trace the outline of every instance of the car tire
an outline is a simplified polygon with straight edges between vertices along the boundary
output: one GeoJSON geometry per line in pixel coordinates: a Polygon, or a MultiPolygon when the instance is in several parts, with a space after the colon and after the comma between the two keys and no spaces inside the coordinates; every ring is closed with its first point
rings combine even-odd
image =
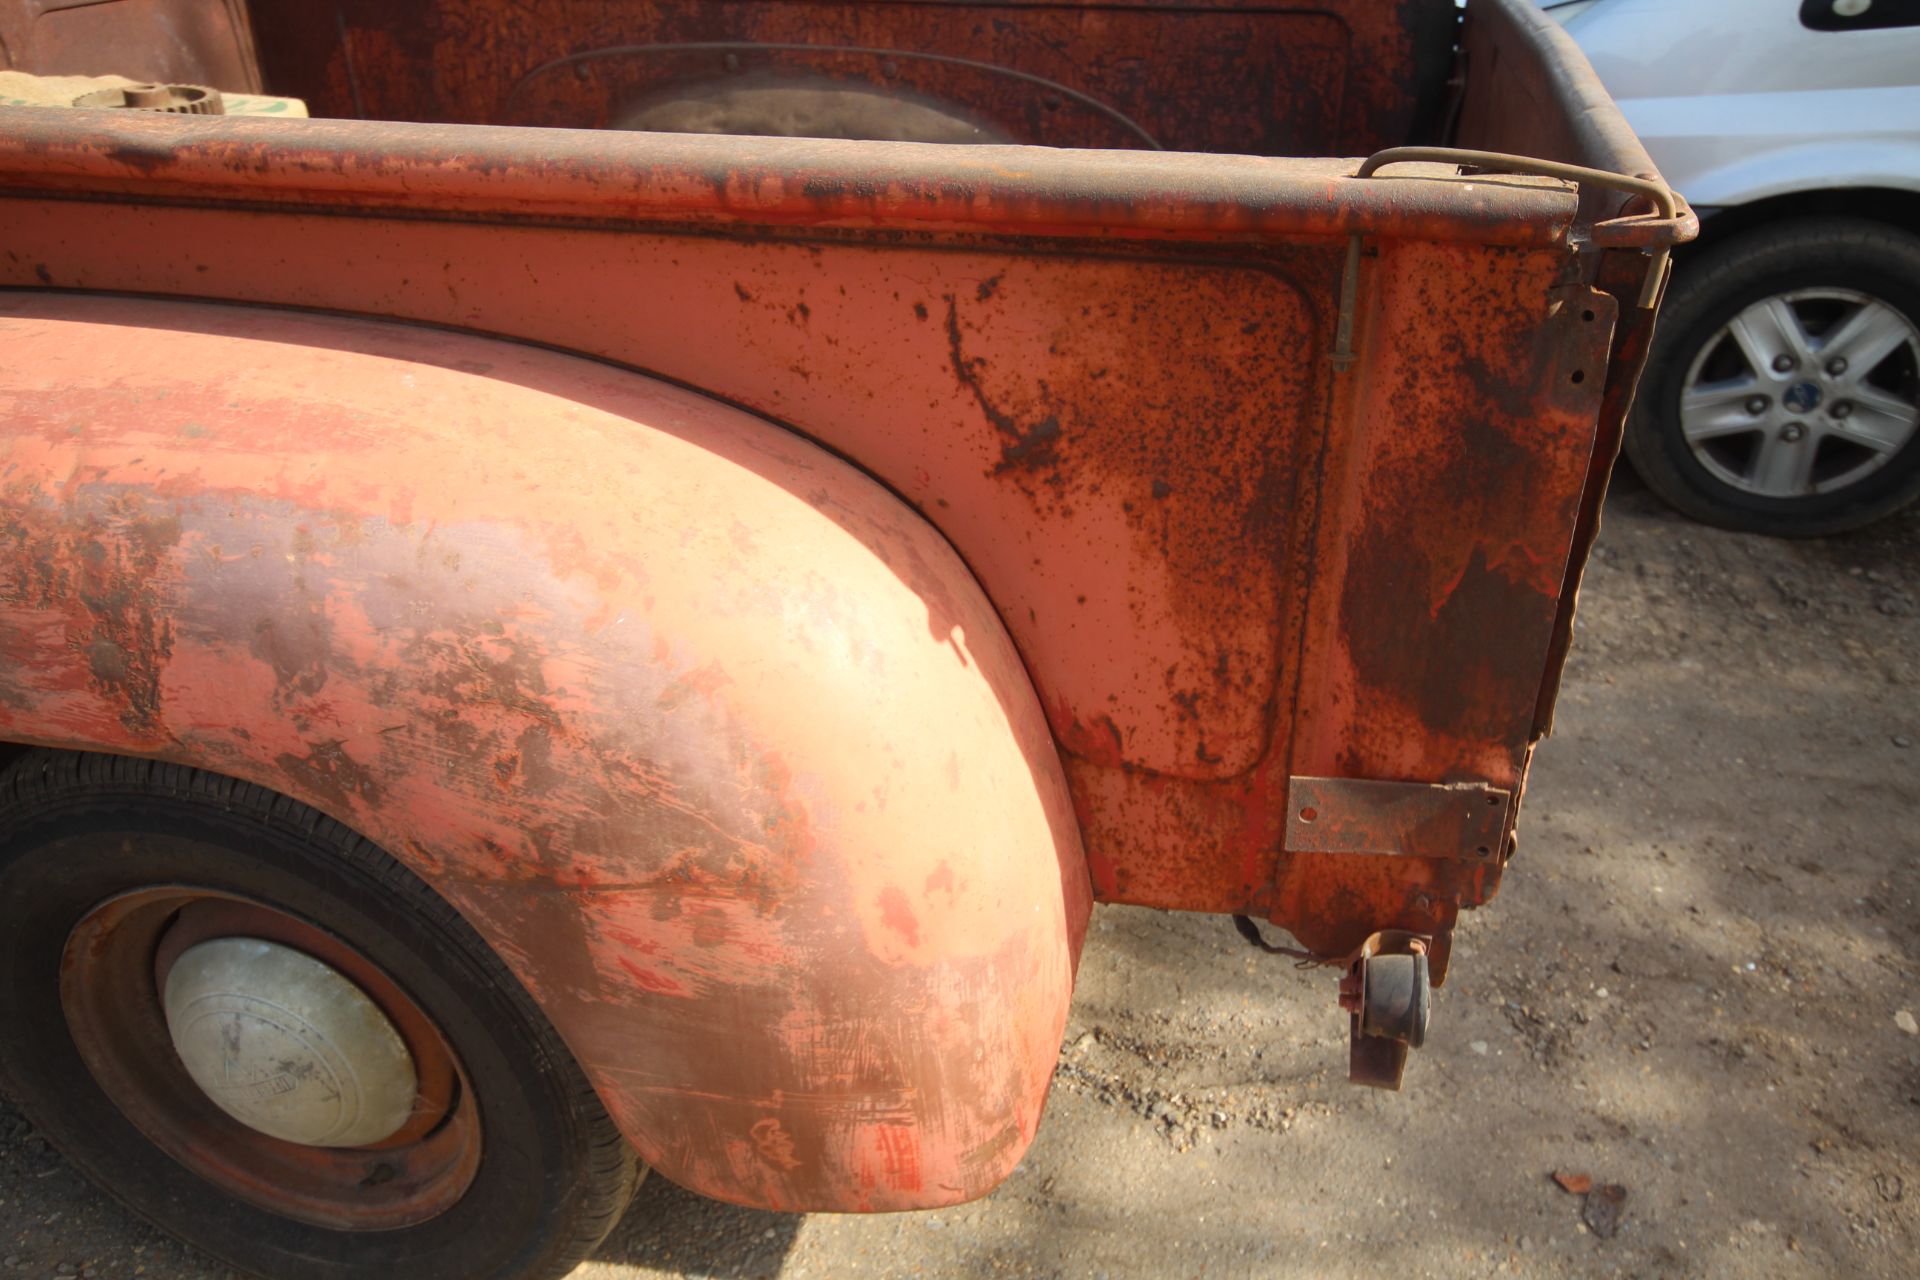
{"type": "MultiPolygon", "coordinates": [[[[276,1280],[341,1280],[372,1275],[503,1280],[564,1275],[602,1239],[627,1207],[643,1170],[544,1016],[478,934],[426,885],[366,840],[313,810],[258,787],[172,764],[72,752],[29,751],[0,776],[0,1081],[41,1133],[112,1197],[165,1231],[242,1271],[276,1280]],[[336,1003],[292,1026],[302,1035],[342,1009],[376,1005],[411,1057],[389,1119],[347,1145],[304,1145],[239,1122],[232,1110],[301,1086],[281,1062],[243,1076],[230,1055],[222,1095],[185,1065],[175,1004],[175,974],[204,971],[191,942],[203,938],[277,954],[298,950],[309,968],[345,976],[336,1003]]],[[[221,999],[280,998],[283,990],[244,966],[227,970],[221,999]],[[253,982],[263,991],[228,997],[253,982]]],[[[367,1040],[331,1031],[317,1043],[362,1052],[367,1040]]],[[[351,1052],[339,1078],[360,1079],[351,1052]]],[[[213,1031],[220,1053],[241,1042],[213,1031]]]]}
{"type": "Polygon", "coordinates": [[[1625,451],[1650,489],[1683,513],[1718,527],[1789,537],[1821,536],[1862,527],[1916,500],[1920,488],[1920,368],[1920,238],[1875,220],[1810,217],[1760,228],[1714,244],[1678,264],[1626,432],[1625,451]],[[1864,370],[1835,365],[1831,352],[1849,335],[1867,360],[1900,325],[1909,339],[1864,370]],[[1779,351],[1757,373],[1758,356],[1777,347],[1779,351]]]}

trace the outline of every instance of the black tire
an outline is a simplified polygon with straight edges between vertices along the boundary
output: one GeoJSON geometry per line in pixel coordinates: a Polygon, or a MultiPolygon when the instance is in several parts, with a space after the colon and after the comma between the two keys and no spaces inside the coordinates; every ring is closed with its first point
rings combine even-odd
{"type": "Polygon", "coordinates": [[[1758,228],[1709,246],[1677,265],[1625,437],[1625,451],[1649,488],[1678,510],[1702,522],[1725,528],[1788,537],[1822,536],[1858,528],[1889,515],[1920,497],[1920,432],[1877,470],[1834,490],[1788,498],[1749,493],[1714,475],[1694,456],[1680,430],[1679,402],[1688,371],[1703,348],[1742,309],[1766,297],[1805,289],[1841,289],[1872,296],[1920,323],[1920,238],[1881,222],[1852,218],[1807,218],[1758,228]]]}
{"type": "Polygon", "coordinates": [[[132,1212],[233,1267],[274,1280],[328,1280],[394,1274],[451,1280],[558,1276],[573,1268],[618,1221],[643,1171],[550,1025],[479,935],[428,887],[378,849],[332,820],[261,788],[178,766],[107,756],[35,750],[0,774],[0,1074],[0,1082],[68,1159],[132,1212]],[[61,955],[75,923],[112,896],[169,882],[203,885],[285,910],[349,943],[394,981],[434,1024],[463,1065],[483,1128],[477,1168],[455,1202],[420,1223],[391,1230],[339,1230],[280,1215],[236,1197],[166,1156],[95,1082],[74,1041],[60,993],[61,955]]]}

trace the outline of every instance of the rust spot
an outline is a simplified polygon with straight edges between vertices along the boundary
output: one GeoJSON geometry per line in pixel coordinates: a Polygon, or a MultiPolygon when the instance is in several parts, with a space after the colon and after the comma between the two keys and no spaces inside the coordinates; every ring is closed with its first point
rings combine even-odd
{"type": "Polygon", "coordinates": [[[83,491],[71,496],[69,510],[5,508],[0,543],[11,551],[12,571],[0,583],[11,581],[0,601],[67,609],[69,630],[86,659],[89,683],[97,693],[120,704],[120,722],[143,739],[160,730],[162,676],[175,644],[174,624],[166,606],[172,552],[181,539],[180,523],[163,504],[129,495],[83,491]]]}
{"type": "Polygon", "coordinates": [[[765,1118],[754,1123],[749,1131],[755,1146],[761,1157],[779,1169],[791,1171],[799,1168],[801,1163],[797,1157],[794,1140],[777,1118],[765,1118]]]}
{"type": "Polygon", "coordinates": [[[1118,870],[1112,858],[1097,848],[1089,847],[1086,853],[1090,879],[1097,899],[1107,901],[1122,900],[1122,888],[1118,870]]]}
{"type": "Polygon", "coordinates": [[[276,685],[276,704],[284,708],[290,698],[310,696],[319,692],[327,682],[327,667],[331,636],[323,605],[318,602],[308,602],[303,605],[289,601],[291,606],[277,616],[262,618],[255,624],[249,648],[253,655],[273,668],[276,685]]]}
{"type": "Polygon", "coordinates": [[[1058,732],[1062,745],[1076,756],[1094,764],[1117,768],[1124,764],[1124,742],[1119,726],[1108,716],[1100,714],[1087,723],[1069,718],[1065,729],[1058,732]]]}
{"type": "Polygon", "coordinates": [[[623,954],[616,961],[640,989],[649,993],[677,998],[688,998],[691,994],[681,984],[653,970],[642,967],[623,954]]]}
{"type": "Polygon", "coordinates": [[[422,634],[408,643],[403,654],[421,675],[419,683],[449,710],[448,721],[459,720],[461,711],[490,706],[512,711],[538,721],[555,721],[540,650],[532,637],[507,632],[496,624],[491,635],[485,630],[422,634]]]}
{"type": "Polygon", "coordinates": [[[998,1157],[1009,1148],[1021,1141],[1022,1134],[1017,1126],[1008,1126],[990,1139],[971,1149],[962,1159],[970,1164],[991,1164],[996,1162],[998,1157]]]}
{"type": "Polygon", "coordinates": [[[920,940],[919,925],[903,892],[898,887],[888,887],[880,893],[879,900],[883,923],[902,937],[910,947],[918,947],[920,940]]]}
{"type": "Polygon", "coordinates": [[[123,166],[143,175],[150,176],[168,167],[174,159],[170,148],[163,142],[145,144],[133,142],[122,142],[104,148],[103,157],[119,166],[123,166]]]}
{"type": "Polygon", "coordinates": [[[884,1176],[888,1185],[896,1190],[909,1191],[920,1189],[922,1181],[919,1154],[919,1143],[916,1131],[910,1127],[902,1125],[885,1125],[877,1127],[875,1136],[882,1156],[884,1176]]]}
{"type": "Polygon", "coordinates": [[[322,797],[338,813],[352,813],[362,806],[369,809],[378,806],[385,792],[370,769],[352,758],[341,741],[313,742],[306,757],[283,753],[276,757],[276,764],[294,782],[293,791],[322,797]]]}
{"type": "Polygon", "coordinates": [[[956,298],[950,295],[946,299],[947,306],[946,321],[950,363],[956,377],[973,398],[982,413],[1005,440],[1001,448],[1001,460],[992,470],[993,474],[1016,469],[1045,473],[1055,467],[1060,460],[1057,448],[1061,432],[1058,415],[1050,414],[1025,427],[990,401],[980,381],[979,371],[984,361],[964,355],[956,298]]]}
{"type": "Polygon", "coordinates": [[[722,945],[729,941],[733,932],[725,913],[717,909],[707,909],[697,914],[694,920],[693,937],[696,946],[710,948],[722,945]]]}
{"type": "Polygon", "coordinates": [[[716,692],[733,681],[716,661],[684,674],[667,686],[658,696],[657,703],[662,710],[671,711],[694,697],[710,699],[716,692]]]}
{"type": "Polygon", "coordinates": [[[1486,563],[1484,550],[1476,549],[1458,579],[1435,598],[1435,567],[1427,551],[1384,530],[1374,530],[1355,547],[1342,617],[1351,655],[1363,679],[1375,687],[1403,692],[1422,722],[1441,732],[1494,739],[1516,749],[1524,744],[1532,714],[1532,703],[1514,698],[1512,684],[1550,624],[1556,602],[1486,563]]]}

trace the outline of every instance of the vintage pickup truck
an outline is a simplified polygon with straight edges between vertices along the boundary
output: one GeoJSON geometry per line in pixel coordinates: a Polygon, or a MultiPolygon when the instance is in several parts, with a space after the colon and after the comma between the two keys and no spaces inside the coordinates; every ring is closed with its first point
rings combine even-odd
{"type": "Polygon", "coordinates": [[[1529,757],[1548,729],[1578,585],[1673,246],[1695,230],[1568,39],[1522,0],[1087,0],[342,0],[13,0],[0,39],[16,76],[123,76],[53,105],[0,106],[0,1079],[46,1135],[130,1208],[232,1265],[270,1277],[556,1275],[584,1256],[624,1209],[643,1164],[712,1197],[783,1210],[908,1210],[983,1196],[1019,1162],[1039,1123],[1094,901],[1226,914],[1260,947],[1333,968],[1356,1081],[1396,1087],[1446,971],[1456,914],[1491,897],[1509,860],[1529,757]]]}

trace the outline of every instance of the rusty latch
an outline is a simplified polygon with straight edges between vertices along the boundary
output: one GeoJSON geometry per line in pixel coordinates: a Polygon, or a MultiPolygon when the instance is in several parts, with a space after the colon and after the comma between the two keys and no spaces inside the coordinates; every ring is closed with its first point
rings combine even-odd
{"type": "Polygon", "coordinates": [[[1355,779],[1297,776],[1290,778],[1285,848],[1287,852],[1353,854],[1491,860],[1500,853],[1511,815],[1513,792],[1484,783],[1430,784],[1355,779]]]}

